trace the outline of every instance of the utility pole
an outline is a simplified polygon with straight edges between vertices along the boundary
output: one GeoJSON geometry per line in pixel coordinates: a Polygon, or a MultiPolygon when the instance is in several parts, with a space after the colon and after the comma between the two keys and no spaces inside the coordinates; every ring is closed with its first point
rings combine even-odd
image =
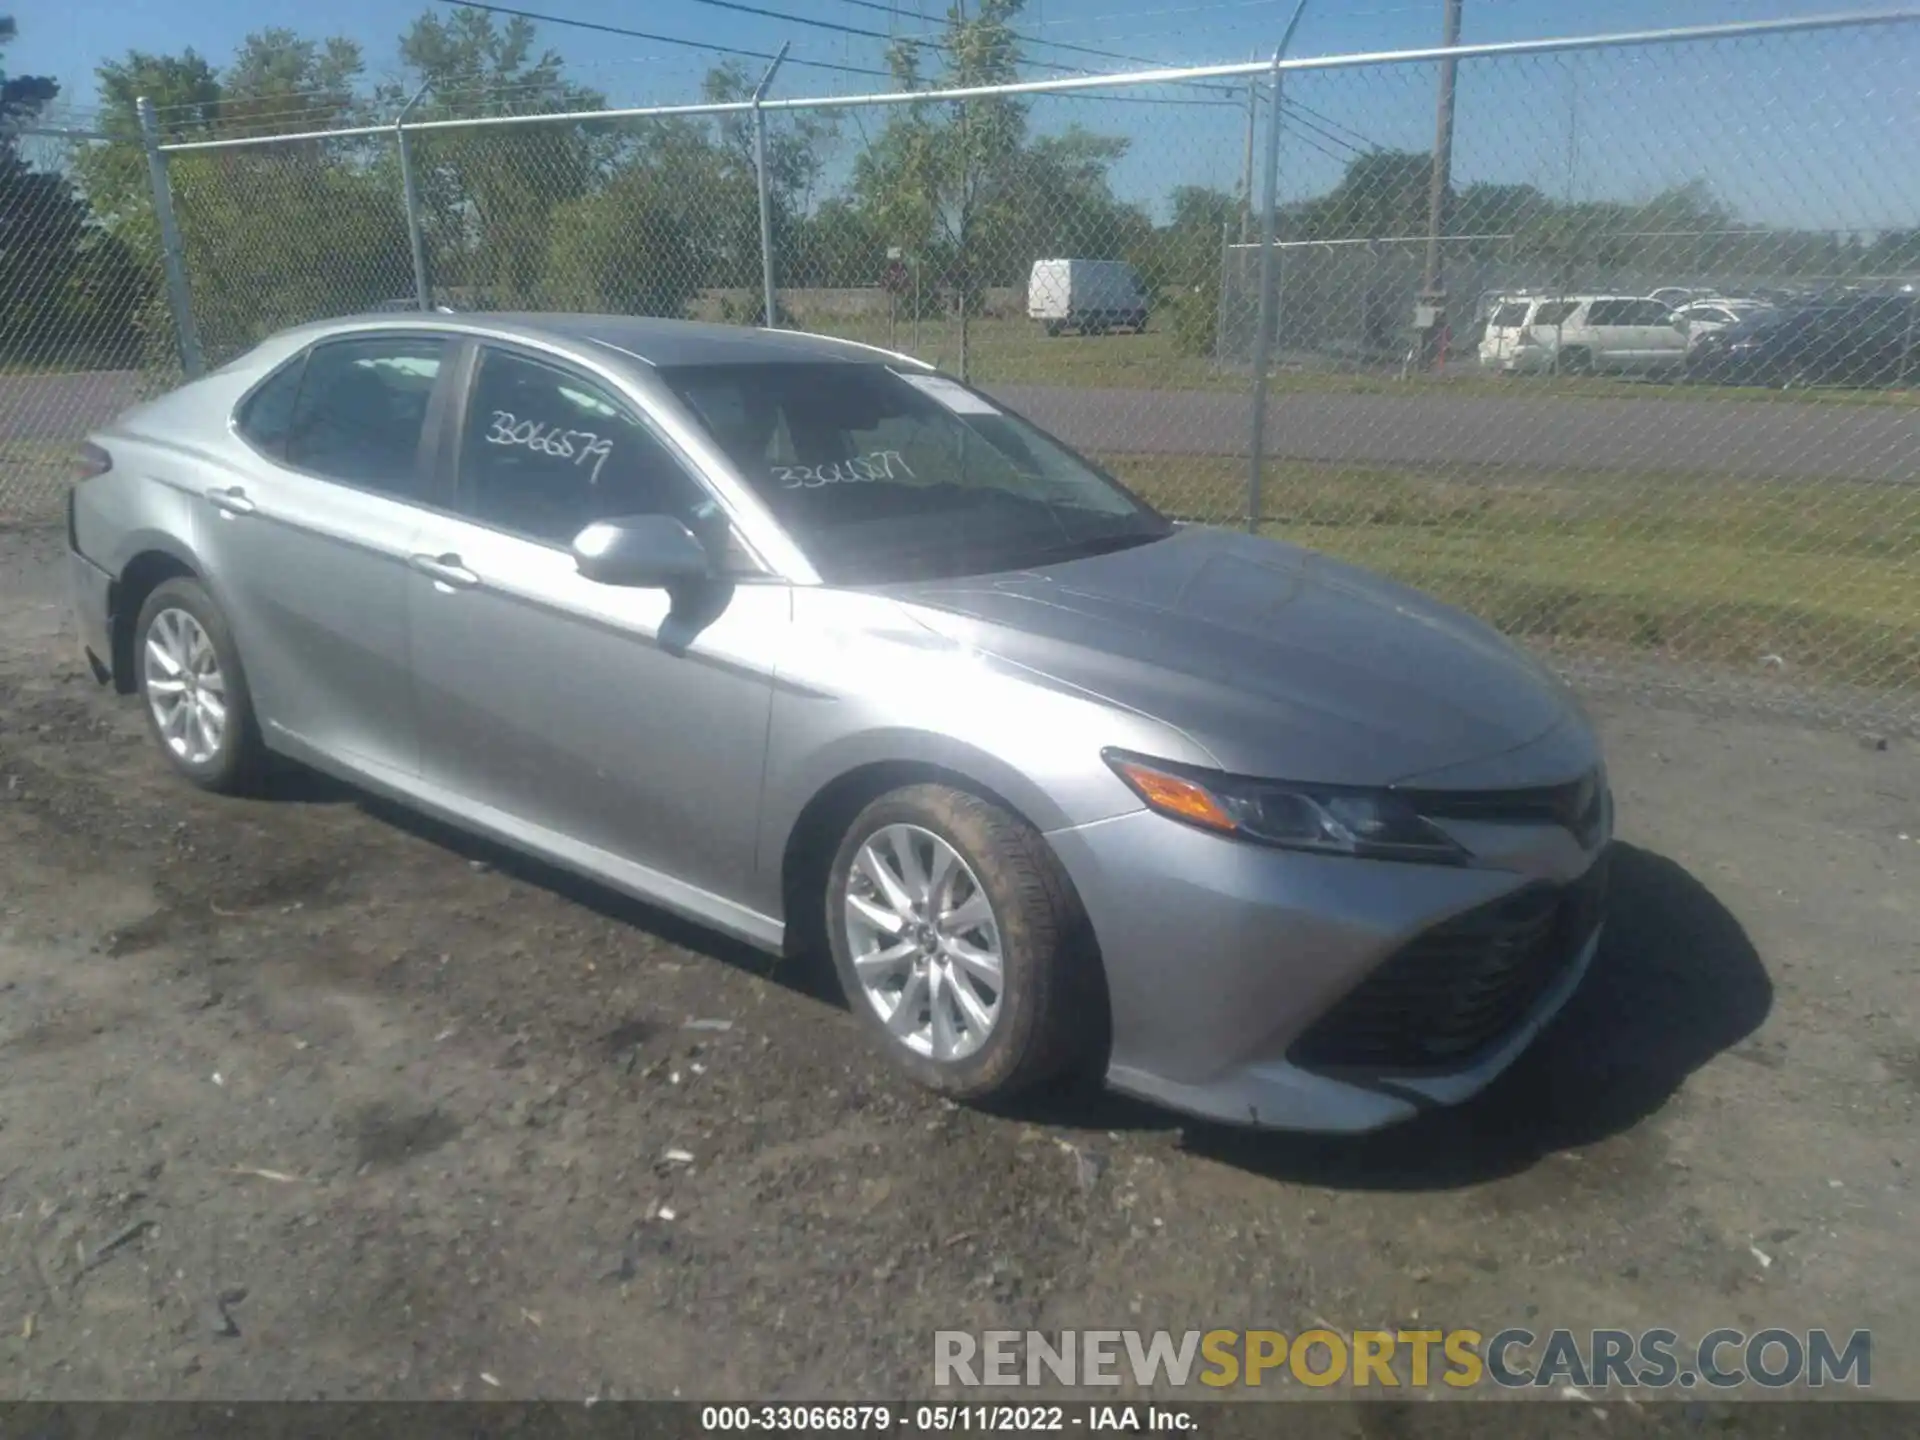
{"type": "Polygon", "coordinates": [[[1254,164],[1259,81],[1258,76],[1250,76],[1248,82],[1247,105],[1240,215],[1240,243],[1244,245],[1250,242],[1253,204],[1254,164]]]}
{"type": "MultiPolygon", "coordinates": [[[[1428,366],[1438,363],[1447,322],[1442,243],[1446,223],[1453,139],[1457,60],[1450,54],[1440,61],[1435,140],[1431,164],[1426,250],[1419,320],[1423,331],[1423,353],[1428,366]]],[[[1463,0],[1445,0],[1442,46],[1450,50],[1458,45],[1461,31],[1463,0]]]]}

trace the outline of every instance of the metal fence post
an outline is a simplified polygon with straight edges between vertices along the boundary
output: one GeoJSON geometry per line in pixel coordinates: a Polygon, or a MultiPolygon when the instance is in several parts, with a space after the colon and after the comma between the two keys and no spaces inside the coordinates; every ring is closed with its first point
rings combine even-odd
{"type": "Polygon", "coordinates": [[[148,96],[139,96],[136,105],[146,155],[179,358],[186,378],[196,379],[205,371],[203,356],[191,313],[190,294],[184,269],[183,249],[173,210],[167,160],[160,147],[160,136],[154,108],[148,96]]]}
{"type": "Polygon", "coordinates": [[[424,238],[416,180],[411,158],[409,139],[404,123],[407,116],[424,96],[429,86],[422,86],[395,117],[394,127],[403,191],[403,199],[418,307],[424,312],[432,309],[424,238]]]}
{"type": "Polygon", "coordinates": [[[766,153],[766,123],[763,100],[791,46],[785,41],[752,93],[754,154],[758,196],[763,298],[763,325],[768,328],[778,328],[776,303],[775,266],[772,238],[770,181],[766,153]]]}
{"type": "Polygon", "coordinates": [[[1298,0],[1272,61],[1272,89],[1265,162],[1257,331],[1254,346],[1246,520],[1248,532],[1257,534],[1261,518],[1265,412],[1270,358],[1276,317],[1275,273],[1277,213],[1277,189],[1282,111],[1282,77],[1281,62],[1304,14],[1308,0],[1298,0]]]}

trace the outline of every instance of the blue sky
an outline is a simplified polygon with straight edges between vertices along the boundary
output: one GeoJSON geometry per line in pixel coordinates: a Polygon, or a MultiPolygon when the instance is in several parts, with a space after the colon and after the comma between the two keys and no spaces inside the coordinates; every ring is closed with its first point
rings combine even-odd
{"type": "MultiPolygon", "coordinates": [[[[1745,216],[1771,222],[1854,230],[1920,224],[1920,157],[1910,139],[1920,118],[1920,25],[1685,48],[1479,62],[1462,66],[1455,171],[1458,180],[1529,181],[1560,195],[1638,199],[1683,180],[1702,179],[1745,216]]],[[[220,65],[249,30],[274,26],[359,39],[373,79],[396,69],[396,36],[418,9],[386,0],[226,0],[41,0],[13,5],[21,35],[7,56],[11,71],[53,74],[77,107],[91,104],[93,66],[131,48],[175,51],[190,45],[220,65]]],[[[1290,0],[1031,0],[1018,28],[1034,39],[1114,51],[1168,64],[1237,60],[1269,53],[1293,6],[1290,0]]],[[[1367,143],[1421,150],[1432,142],[1432,66],[1291,75],[1282,169],[1282,196],[1323,190],[1367,143]]],[[[1123,194],[1157,204],[1176,184],[1236,185],[1244,151],[1244,113],[1231,107],[1053,99],[1035,101],[1034,125],[1055,130],[1072,121],[1130,136],[1133,148],[1116,175],[1123,194]]],[[[880,69],[882,42],[680,0],[503,0],[546,13],[752,50],[773,50],[790,39],[795,59],[880,69]]],[[[1464,40],[1474,42],[1807,15],[1844,7],[1796,0],[1466,0],[1464,40]]],[[[570,72],[620,105],[691,99],[715,53],[547,25],[541,39],[568,58],[570,72]]],[[[1437,44],[1442,0],[1311,0],[1292,52],[1302,56],[1437,44]]],[[[761,7],[843,26],[912,33],[934,29],[946,0],[880,0],[893,14],[849,0],[749,0],[761,7]]],[[[886,87],[877,80],[795,65],[782,76],[777,94],[821,94],[886,87]]],[[[1072,50],[1035,44],[1031,57],[1100,70],[1126,67],[1072,50]]],[[[871,110],[845,128],[843,149],[884,120],[871,110]]],[[[1226,98],[1185,88],[1134,93],[1156,100],[1226,98]]]]}

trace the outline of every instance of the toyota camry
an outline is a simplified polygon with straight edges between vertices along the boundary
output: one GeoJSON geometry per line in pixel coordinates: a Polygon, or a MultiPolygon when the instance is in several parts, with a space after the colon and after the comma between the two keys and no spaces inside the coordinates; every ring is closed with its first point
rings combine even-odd
{"type": "Polygon", "coordinates": [[[285,332],[93,434],[68,509],[73,605],[94,674],[142,705],[160,756],[189,782],[224,793],[255,787],[271,754],[315,767],[770,950],[824,948],[861,1023],[907,1075],[959,1100],[999,1098],[1076,1068],[1179,1111],[1258,1126],[1363,1132],[1472,1096],[1523,1051],[1578,984],[1599,942],[1612,811],[1602,756],[1581,707],[1547,669],[1481,622],[1399,584],[1274,539],[1172,522],[1118,481],[995,400],[907,356],[796,333],[622,317],[419,314],[341,319],[285,332]]]}

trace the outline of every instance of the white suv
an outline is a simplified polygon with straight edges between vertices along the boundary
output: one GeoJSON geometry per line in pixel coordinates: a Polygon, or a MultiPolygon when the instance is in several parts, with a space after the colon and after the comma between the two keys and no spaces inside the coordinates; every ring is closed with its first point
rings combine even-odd
{"type": "Polygon", "coordinates": [[[1553,298],[1510,298],[1495,308],[1478,351],[1482,365],[1508,373],[1532,373],[1556,370],[1567,375],[1599,372],[1654,373],[1681,369],[1686,359],[1686,337],[1664,302],[1646,297],[1600,296],[1566,296],[1553,298]]]}

